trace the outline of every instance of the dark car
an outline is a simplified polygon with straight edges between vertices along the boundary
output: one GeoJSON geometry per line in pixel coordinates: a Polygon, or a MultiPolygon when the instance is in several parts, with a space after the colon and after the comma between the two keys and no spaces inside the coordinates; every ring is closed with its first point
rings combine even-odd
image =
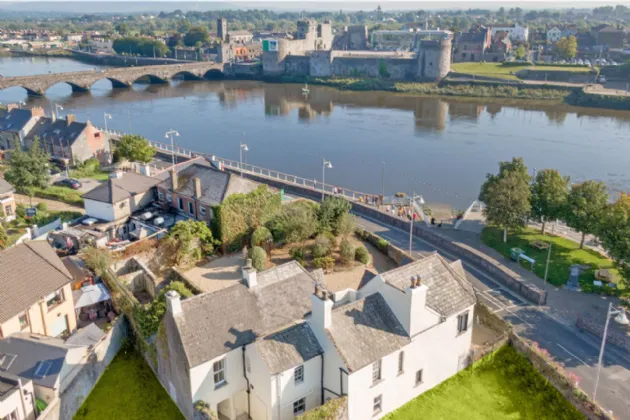
{"type": "Polygon", "coordinates": [[[71,178],[67,178],[58,181],[53,184],[55,186],[59,186],[64,187],[71,188],[76,190],[82,187],[82,185],[80,181],[76,179],[71,178]]]}

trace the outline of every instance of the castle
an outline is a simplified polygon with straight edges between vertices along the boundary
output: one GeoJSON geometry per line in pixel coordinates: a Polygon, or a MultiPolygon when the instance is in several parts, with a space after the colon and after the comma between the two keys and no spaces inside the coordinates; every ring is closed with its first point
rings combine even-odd
{"type": "Polygon", "coordinates": [[[327,21],[319,24],[311,20],[300,20],[297,25],[296,39],[263,39],[263,73],[268,76],[301,76],[324,77],[339,76],[372,78],[377,77],[384,77],[395,80],[438,81],[447,75],[450,70],[453,33],[446,31],[413,31],[413,46],[408,52],[367,50],[351,51],[333,49],[334,38],[331,23],[327,21]]]}

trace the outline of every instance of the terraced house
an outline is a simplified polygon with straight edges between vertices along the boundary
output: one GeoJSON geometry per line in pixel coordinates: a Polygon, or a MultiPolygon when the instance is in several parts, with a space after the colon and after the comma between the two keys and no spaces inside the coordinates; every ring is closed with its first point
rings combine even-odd
{"type": "Polygon", "coordinates": [[[159,367],[160,379],[187,418],[194,418],[195,403],[203,402],[222,418],[234,419],[276,420],[293,418],[334,398],[347,395],[347,413],[350,420],[380,418],[468,366],[475,298],[472,287],[466,279],[460,262],[450,263],[435,254],[377,276],[359,290],[349,289],[332,294],[327,293],[323,271],[308,272],[295,261],[258,273],[249,265],[244,266],[242,282],[215,292],[205,293],[182,301],[175,291],[167,293],[166,350],[158,350],[167,361],[159,367]]]}

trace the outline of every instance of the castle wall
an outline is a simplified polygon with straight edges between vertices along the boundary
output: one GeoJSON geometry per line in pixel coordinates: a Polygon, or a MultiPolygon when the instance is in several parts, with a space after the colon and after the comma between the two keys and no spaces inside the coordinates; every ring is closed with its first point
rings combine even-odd
{"type": "Polygon", "coordinates": [[[287,75],[298,76],[308,76],[310,73],[310,60],[309,56],[289,55],[285,57],[285,71],[287,75]]]}
{"type": "Polygon", "coordinates": [[[332,63],[332,74],[338,76],[376,78],[381,76],[380,71],[381,67],[387,72],[387,77],[396,80],[413,80],[416,72],[416,59],[410,59],[384,58],[334,57],[332,63]]]}

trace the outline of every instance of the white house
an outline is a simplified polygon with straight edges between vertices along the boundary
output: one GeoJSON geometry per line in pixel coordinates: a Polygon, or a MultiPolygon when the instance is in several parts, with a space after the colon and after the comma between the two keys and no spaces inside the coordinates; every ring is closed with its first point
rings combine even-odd
{"type": "MultiPolygon", "coordinates": [[[[0,368],[0,419],[15,420],[31,420],[35,418],[34,403],[34,395],[33,384],[31,380],[26,379],[10,374],[4,372],[0,368]]],[[[0,365],[4,364],[1,361],[4,358],[0,358],[0,365]]]]}
{"type": "Polygon", "coordinates": [[[331,295],[325,289],[322,271],[308,273],[295,261],[258,273],[249,266],[243,267],[243,282],[218,291],[180,301],[176,291],[167,295],[166,335],[168,343],[168,362],[159,369],[162,377],[167,377],[169,392],[187,418],[193,418],[194,404],[203,400],[214,411],[229,419],[278,420],[292,418],[322,404],[330,398],[347,395],[349,420],[361,420],[381,417],[451,376],[468,364],[471,339],[471,329],[475,299],[472,287],[465,278],[460,261],[450,264],[435,253],[426,258],[379,275],[358,291],[348,290],[331,295]]]}
{"type": "Polygon", "coordinates": [[[509,26],[499,26],[491,28],[491,33],[493,40],[496,33],[500,31],[506,32],[511,41],[520,41],[527,42],[529,38],[529,30],[528,26],[521,26],[516,24],[509,26]]]}
{"type": "Polygon", "coordinates": [[[557,27],[551,27],[553,28],[547,30],[547,41],[553,43],[557,42],[558,41],[562,38],[562,30],[557,27]]]}

